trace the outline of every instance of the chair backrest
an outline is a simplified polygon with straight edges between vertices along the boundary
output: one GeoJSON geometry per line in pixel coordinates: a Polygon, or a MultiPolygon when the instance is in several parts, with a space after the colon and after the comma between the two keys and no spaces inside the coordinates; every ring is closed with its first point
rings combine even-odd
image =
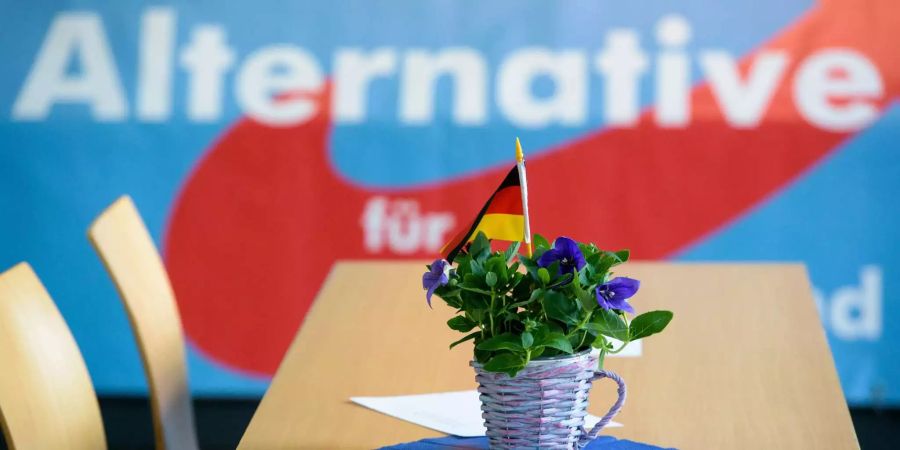
{"type": "Polygon", "coordinates": [[[59,449],[98,450],[107,448],[104,430],[98,403],[89,374],[72,334],[45,288],[27,263],[21,263],[0,275],[0,419],[7,444],[11,449],[59,449]]]}
{"type": "Polygon", "coordinates": [[[126,309],[136,337],[149,387],[157,449],[189,450],[198,448],[190,393],[188,388],[184,336],[176,301],[165,269],[148,231],[132,201],[128,196],[122,196],[94,221],[88,232],[88,236],[114,282],[126,309]]]}

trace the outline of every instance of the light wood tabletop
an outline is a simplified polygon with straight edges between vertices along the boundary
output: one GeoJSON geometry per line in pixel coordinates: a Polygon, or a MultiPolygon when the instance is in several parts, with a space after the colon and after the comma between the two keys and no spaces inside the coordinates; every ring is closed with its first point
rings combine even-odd
{"type": "MultiPolygon", "coordinates": [[[[632,302],[639,311],[670,309],[676,316],[664,333],[645,340],[640,358],[609,358],[605,366],[623,376],[629,387],[627,403],[615,420],[625,425],[603,433],[652,444],[683,449],[850,449],[859,447],[803,266],[786,264],[686,264],[631,262],[617,271],[642,280],[641,290],[632,302]]],[[[328,448],[372,448],[441,435],[437,432],[410,424],[349,403],[350,396],[397,395],[475,389],[474,373],[469,366],[471,343],[448,350],[447,345],[461,335],[444,325],[454,312],[436,298],[433,311],[426,306],[420,282],[425,263],[401,262],[341,262],[334,266],[242,439],[241,449],[328,448]]],[[[594,384],[589,411],[600,416],[614,400],[614,384],[605,379],[594,384]]]]}

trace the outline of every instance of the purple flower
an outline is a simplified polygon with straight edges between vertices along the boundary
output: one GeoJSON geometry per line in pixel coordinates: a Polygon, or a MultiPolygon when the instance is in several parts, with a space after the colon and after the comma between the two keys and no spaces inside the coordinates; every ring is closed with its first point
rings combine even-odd
{"type": "Polygon", "coordinates": [[[625,311],[633,314],[635,312],[632,306],[626,300],[632,297],[638,290],[640,286],[640,281],[626,277],[617,277],[596,287],[596,297],[599,305],[606,310],[613,309],[625,311]]]}
{"type": "Polygon", "coordinates": [[[423,288],[427,290],[426,297],[428,305],[431,308],[431,298],[434,292],[438,287],[446,285],[449,283],[449,275],[451,267],[450,263],[443,259],[438,259],[433,262],[429,272],[424,273],[422,278],[423,288]]]}
{"type": "Polygon", "coordinates": [[[545,268],[550,266],[554,262],[559,262],[559,274],[571,273],[575,270],[579,270],[586,265],[585,259],[577,243],[573,240],[569,238],[560,236],[554,241],[553,247],[542,254],[538,261],[538,265],[545,268]]]}

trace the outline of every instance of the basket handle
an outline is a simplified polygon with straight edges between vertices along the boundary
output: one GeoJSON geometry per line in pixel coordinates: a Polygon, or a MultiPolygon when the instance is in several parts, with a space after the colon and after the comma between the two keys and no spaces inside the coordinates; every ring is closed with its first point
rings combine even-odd
{"type": "Polygon", "coordinates": [[[599,433],[622,408],[626,399],[626,395],[627,391],[625,383],[619,375],[611,371],[601,370],[596,370],[592,382],[605,378],[609,378],[617,383],[618,387],[617,391],[618,395],[618,399],[609,410],[602,418],[589,432],[582,426],[581,433],[581,437],[579,441],[580,446],[585,446],[591,441],[597,438],[599,433]]]}

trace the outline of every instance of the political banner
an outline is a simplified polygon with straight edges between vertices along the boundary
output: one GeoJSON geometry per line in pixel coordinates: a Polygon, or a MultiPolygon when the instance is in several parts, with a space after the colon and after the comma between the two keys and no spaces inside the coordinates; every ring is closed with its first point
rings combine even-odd
{"type": "Polygon", "coordinates": [[[141,394],[147,387],[124,309],[84,233],[94,217],[121,194],[132,195],[165,259],[189,343],[190,384],[198,396],[261,396],[333,264],[338,260],[433,259],[459,226],[472,218],[512,165],[516,136],[527,154],[531,229],[551,238],[563,234],[610,248],[630,248],[634,258],[647,260],[801,262],[807,265],[815,297],[848,402],[858,405],[900,405],[900,235],[899,193],[900,63],[895,47],[900,29],[900,5],[889,0],[675,1],[516,1],[256,2],[4,2],[0,42],[0,266],[30,261],[69,322],[100,394],[141,394]]]}

